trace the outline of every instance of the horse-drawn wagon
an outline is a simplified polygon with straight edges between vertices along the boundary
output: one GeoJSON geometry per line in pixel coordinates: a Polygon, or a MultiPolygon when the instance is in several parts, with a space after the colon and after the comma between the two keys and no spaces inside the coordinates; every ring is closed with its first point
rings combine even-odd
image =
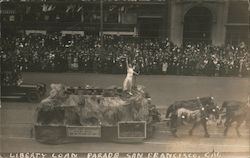
{"type": "Polygon", "coordinates": [[[130,95],[119,88],[100,89],[98,88],[68,87],[58,84],[59,85],[52,84],[51,89],[50,96],[42,101],[37,107],[34,128],[36,140],[43,143],[58,144],[71,142],[98,141],[109,141],[132,142],[141,142],[152,135],[154,130],[154,118],[156,113],[151,112],[155,110],[150,100],[151,100],[147,93],[139,86],[134,90],[133,95],[130,95]]]}

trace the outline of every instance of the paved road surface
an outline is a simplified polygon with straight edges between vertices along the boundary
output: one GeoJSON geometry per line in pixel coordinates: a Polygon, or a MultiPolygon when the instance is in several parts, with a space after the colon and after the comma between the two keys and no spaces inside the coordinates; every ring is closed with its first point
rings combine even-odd
{"type": "MultiPolygon", "coordinates": [[[[74,152],[113,152],[117,151],[124,152],[170,152],[181,151],[185,152],[202,151],[206,152],[213,150],[223,152],[249,152],[249,130],[244,124],[241,128],[243,137],[238,138],[233,127],[229,132],[229,136],[225,138],[222,135],[223,127],[219,127],[212,125],[208,127],[212,138],[203,138],[203,129],[199,128],[195,131],[194,136],[191,137],[186,134],[189,127],[183,127],[178,131],[180,138],[174,138],[170,133],[168,127],[165,126],[165,123],[159,123],[154,138],[147,140],[141,144],[127,144],[105,143],[78,143],[58,145],[47,145],[36,142],[30,135],[30,130],[32,127],[34,111],[36,105],[30,103],[16,102],[3,102],[1,110],[1,129],[0,133],[1,139],[1,151],[10,152],[63,152],[67,151],[74,152]]],[[[249,79],[245,78],[206,77],[163,76],[155,76],[147,75],[137,77],[137,83],[145,86],[152,97],[153,103],[158,106],[163,114],[168,105],[177,100],[181,100],[205,96],[214,96],[219,105],[225,100],[246,100],[250,88],[249,79]]],[[[48,85],[52,83],[62,83],[73,86],[85,85],[87,84],[102,87],[107,87],[111,85],[122,85],[124,75],[87,74],[77,73],[25,73],[23,77],[26,82],[43,82],[48,85]]]]}

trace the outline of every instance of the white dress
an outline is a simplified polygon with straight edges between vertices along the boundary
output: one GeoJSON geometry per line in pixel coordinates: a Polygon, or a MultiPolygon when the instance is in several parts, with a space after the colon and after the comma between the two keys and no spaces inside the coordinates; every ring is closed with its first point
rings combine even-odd
{"type": "Polygon", "coordinates": [[[123,88],[124,92],[126,90],[131,90],[132,88],[132,83],[133,75],[134,71],[133,68],[128,68],[127,71],[127,75],[123,83],[123,88]]]}

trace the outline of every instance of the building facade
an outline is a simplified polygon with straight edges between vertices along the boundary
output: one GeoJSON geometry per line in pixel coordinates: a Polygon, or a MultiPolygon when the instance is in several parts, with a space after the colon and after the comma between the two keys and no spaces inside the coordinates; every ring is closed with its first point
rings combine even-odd
{"type": "Polygon", "coordinates": [[[170,2],[171,10],[170,12],[171,16],[171,21],[170,19],[171,26],[170,31],[171,29],[170,37],[173,42],[179,45],[183,43],[183,41],[196,41],[203,40],[213,44],[214,45],[223,45],[226,43],[238,43],[242,41],[247,42],[249,39],[249,12],[248,8],[249,4],[248,0],[241,0],[237,1],[233,0],[173,0],[170,2]]]}
{"type": "Polygon", "coordinates": [[[123,36],[138,36],[142,38],[169,38],[174,44],[181,45],[187,41],[195,42],[202,41],[216,45],[223,45],[227,43],[239,43],[242,41],[249,42],[249,0],[118,0],[81,0],[69,1],[49,0],[37,1],[27,0],[25,1],[5,1],[1,3],[1,23],[2,35],[9,35],[19,31],[34,32],[53,32],[58,31],[62,33],[79,33],[84,35],[91,34],[95,35],[104,34],[111,34],[123,36]]]}

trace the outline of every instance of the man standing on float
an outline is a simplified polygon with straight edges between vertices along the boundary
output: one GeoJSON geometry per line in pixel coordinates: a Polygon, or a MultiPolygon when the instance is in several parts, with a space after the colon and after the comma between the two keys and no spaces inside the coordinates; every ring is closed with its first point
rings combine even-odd
{"type": "Polygon", "coordinates": [[[134,67],[132,67],[132,65],[128,63],[128,58],[126,58],[127,71],[127,75],[123,83],[123,89],[124,91],[128,91],[129,94],[132,95],[133,77],[134,73],[135,75],[139,75],[138,73],[134,71],[134,67]]]}

